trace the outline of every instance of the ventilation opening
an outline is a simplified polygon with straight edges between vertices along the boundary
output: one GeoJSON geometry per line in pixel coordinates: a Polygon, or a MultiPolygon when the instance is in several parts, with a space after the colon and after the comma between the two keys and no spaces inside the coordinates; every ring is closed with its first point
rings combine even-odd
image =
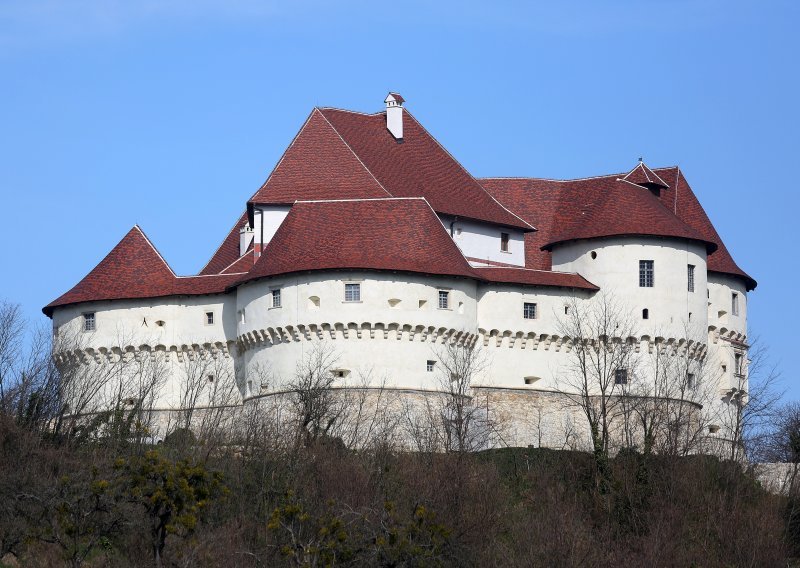
{"type": "Polygon", "coordinates": [[[427,301],[425,300],[419,300],[419,304],[418,305],[420,309],[424,309],[427,303],[427,301]]]}
{"type": "Polygon", "coordinates": [[[567,315],[569,314],[569,306],[564,306],[564,314],[567,315]]]}
{"type": "Polygon", "coordinates": [[[536,382],[540,380],[540,377],[532,376],[526,376],[528,377],[524,377],[524,383],[527,385],[532,385],[536,383],[536,382]]]}
{"type": "Polygon", "coordinates": [[[688,315],[688,321],[691,321],[692,317],[692,312],[689,312],[688,315]]]}
{"type": "Polygon", "coordinates": [[[464,312],[464,304],[463,302],[459,302],[458,305],[458,312],[459,314],[463,314],[464,312]]]}
{"type": "Polygon", "coordinates": [[[646,308],[642,310],[642,318],[646,320],[649,319],[649,309],[646,308]]]}
{"type": "Polygon", "coordinates": [[[713,424],[708,426],[708,431],[713,434],[714,433],[720,432],[719,431],[721,426],[713,424]]]}
{"type": "Polygon", "coordinates": [[[318,309],[320,306],[320,298],[317,296],[310,296],[308,300],[308,305],[309,309],[318,309]]]}
{"type": "Polygon", "coordinates": [[[592,251],[590,254],[590,255],[593,260],[597,258],[597,253],[596,251],[592,251]]]}
{"type": "Polygon", "coordinates": [[[207,379],[209,383],[213,383],[215,379],[213,374],[209,374],[207,377],[207,379]]]}
{"type": "Polygon", "coordinates": [[[393,298],[388,300],[389,307],[392,308],[397,308],[397,306],[401,303],[401,299],[393,298]]]}
{"type": "Polygon", "coordinates": [[[718,318],[721,318],[727,315],[727,311],[723,310],[719,310],[718,313],[718,318]]]}
{"type": "Polygon", "coordinates": [[[348,376],[350,372],[348,369],[333,369],[332,368],[331,373],[335,378],[344,378],[348,376]]]}
{"type": "Polygon", "coordinates": [[[158,327],[164,327],[165,325],[165,321],[163,320],[158,320],[155,322],[158,327]]]}

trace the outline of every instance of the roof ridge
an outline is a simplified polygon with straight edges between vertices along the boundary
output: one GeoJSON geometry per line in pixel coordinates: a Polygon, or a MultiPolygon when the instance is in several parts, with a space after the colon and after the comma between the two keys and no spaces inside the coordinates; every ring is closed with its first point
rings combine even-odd
{"type": "Polygon", "coordinates": [[[476,177],[472,175],[473,174],[443,146],[436,137],[417,120],[410,111],[406,111],[406,114],[417,123],[417,124],[453,161],[459,167],[472,179],[487,196],[503,209],[529,227],[534,230],[537,229],[518,215],[506,207],[501,203],[489,192],[482,186],[476,177]]]}
{"type": "Polygon", "coordinates": [[[252,201],[258,194],[268,183],[280,165],[284,160],[288,153],[310,121],[313,115],[318,109],[314,107],[299,130],[295,135],[290,143],[286,148],[278,161],[270,172],[269,176],[248,200],[248,203],[252,201]]]}
{"type": "Polygon", "coordinates": [[[393,196],[378,179],[370,169],[366,165],[352,148],[345,140],[341,133],[336,128],[328,119],[320,109],[316,108],[326,122],[333,130],[342,142],[354,156],[364,169],[387,194],[391,197],[393,196]]]}
{"type": "Polygon", "coordinates": [[[326,110],[330,110],[334,111],[345,112],[353,114],[357,114],[365,116],[375,116],[385,114],[385,110],[373,113],[369,113],[336,107],[315,107],[321,111],[326,110]]]}
{"type": "Polygon", "coordinates": [[[578,272],[537,269],[525,267],[517,266],[500,266],[487,265],[483,266],[472,266],[472,268],[477,269],[501,269],[522,270],[534,272],[539,272],[557,274],[576,275],[581,276],[578,272]]]}
{"type": "MultiPolygon", "coordinates": [[[[229,235],[232,231],[238,227],[240,218],[243,216],[247,217],[247,210],[245,213],[236,220],[233,225],[226,234],[222,241],[206,263],[201,269],[198,274],[199,276],[208,267],[225,244],[229,235]]],[[[224,267],[228,269],[228,266],[224,267]]]]}
{"type": "Polygon", "coordinates": [[[178,277],[175,272],[163,256],[144,232],[138,224],[135,224],[133,228],[137,230],[161,260],[174,277],[178,277]]]}
{"type": "MultiPolygon", "coordinates": [[[[541,181],[564,183],[614,177],[623,176],[631,172],[617,172],[619,173],[614,173],[578,178],[561,179],[524,176],[503,176],[481,177],[475,179],[479,180],[518,180],[541,181]]],[[[660,170],[667,170],[680,167],[676,165],[656,168],[651,168],[651,171],[660,170]]]]}
{"type": "Polygon", "coordinates": [[[389,196],[391,197],[363,198],[330,199],[312,200],[295,200],[295,203],[318,203],[341,202],[379,201],[406,200],[426,200],[426,198],[422,196],[401,197],[389,196]]]}

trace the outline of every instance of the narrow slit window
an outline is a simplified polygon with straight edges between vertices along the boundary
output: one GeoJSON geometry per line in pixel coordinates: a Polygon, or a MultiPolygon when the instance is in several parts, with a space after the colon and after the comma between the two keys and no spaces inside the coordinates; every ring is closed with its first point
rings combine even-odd
{"type": "Polygon", "coordinates": [[[687,264],[687,268],[688,292],[695,292],[695,265],[687,264]]]}
{"type": "Polygon", "coordinates": [[[501,232],[501,251],[504,252],[509,252],[509,243],[510,237],[509,233],[501,232]]]}
{"type": "Polygon", "coordinates": [[[639,287],[654,287],[654,260],[639,260],[639,287]]]}
{"type": "Polygon", "coordinates": [[[646,319],[645,320],[649,319],[649,309],[645,308],[642,311],[642,319],[646,319]]]}
{"type": "Polygon", "coordinates": [[[732,292],[732,297],[731,311],[732,315],[737,316],[739,315],[739,294],[735,292],[732,292]]]}

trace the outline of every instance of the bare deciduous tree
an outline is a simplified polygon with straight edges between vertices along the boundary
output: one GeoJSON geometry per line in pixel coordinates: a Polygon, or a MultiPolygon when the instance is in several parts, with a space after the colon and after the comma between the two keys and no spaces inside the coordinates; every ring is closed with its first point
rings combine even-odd
{"type": "Polygon", "coordinates": [[[620,405],[620,397],[627,382],[637,380],[637,361],[634,355],[637,343],[635,325],[630,311],[620,302],[609,294],[600,294],[587,302],[579,302],[573,299],[566,314],[560,321],[559,329],[563,341],[569,341],[568,362],[556,375],[557,389],[569,406],[576,407],[585,418],[593,451],[601,474],[607,476],[607,463],[612,433],[612,423],[623,409],[620,405]]]}

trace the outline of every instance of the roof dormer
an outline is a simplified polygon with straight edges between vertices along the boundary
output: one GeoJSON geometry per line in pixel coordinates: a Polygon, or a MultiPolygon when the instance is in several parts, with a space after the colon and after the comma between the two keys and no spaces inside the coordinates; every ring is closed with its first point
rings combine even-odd
{"type": "Polygon", "coordinates": [[[646,165],[640,157],[638,164],[627,174],[621,180],[644,187],[650,190],[654,195],[659,196],[662,189],[668,189],[669,185],[646,165]]]}

